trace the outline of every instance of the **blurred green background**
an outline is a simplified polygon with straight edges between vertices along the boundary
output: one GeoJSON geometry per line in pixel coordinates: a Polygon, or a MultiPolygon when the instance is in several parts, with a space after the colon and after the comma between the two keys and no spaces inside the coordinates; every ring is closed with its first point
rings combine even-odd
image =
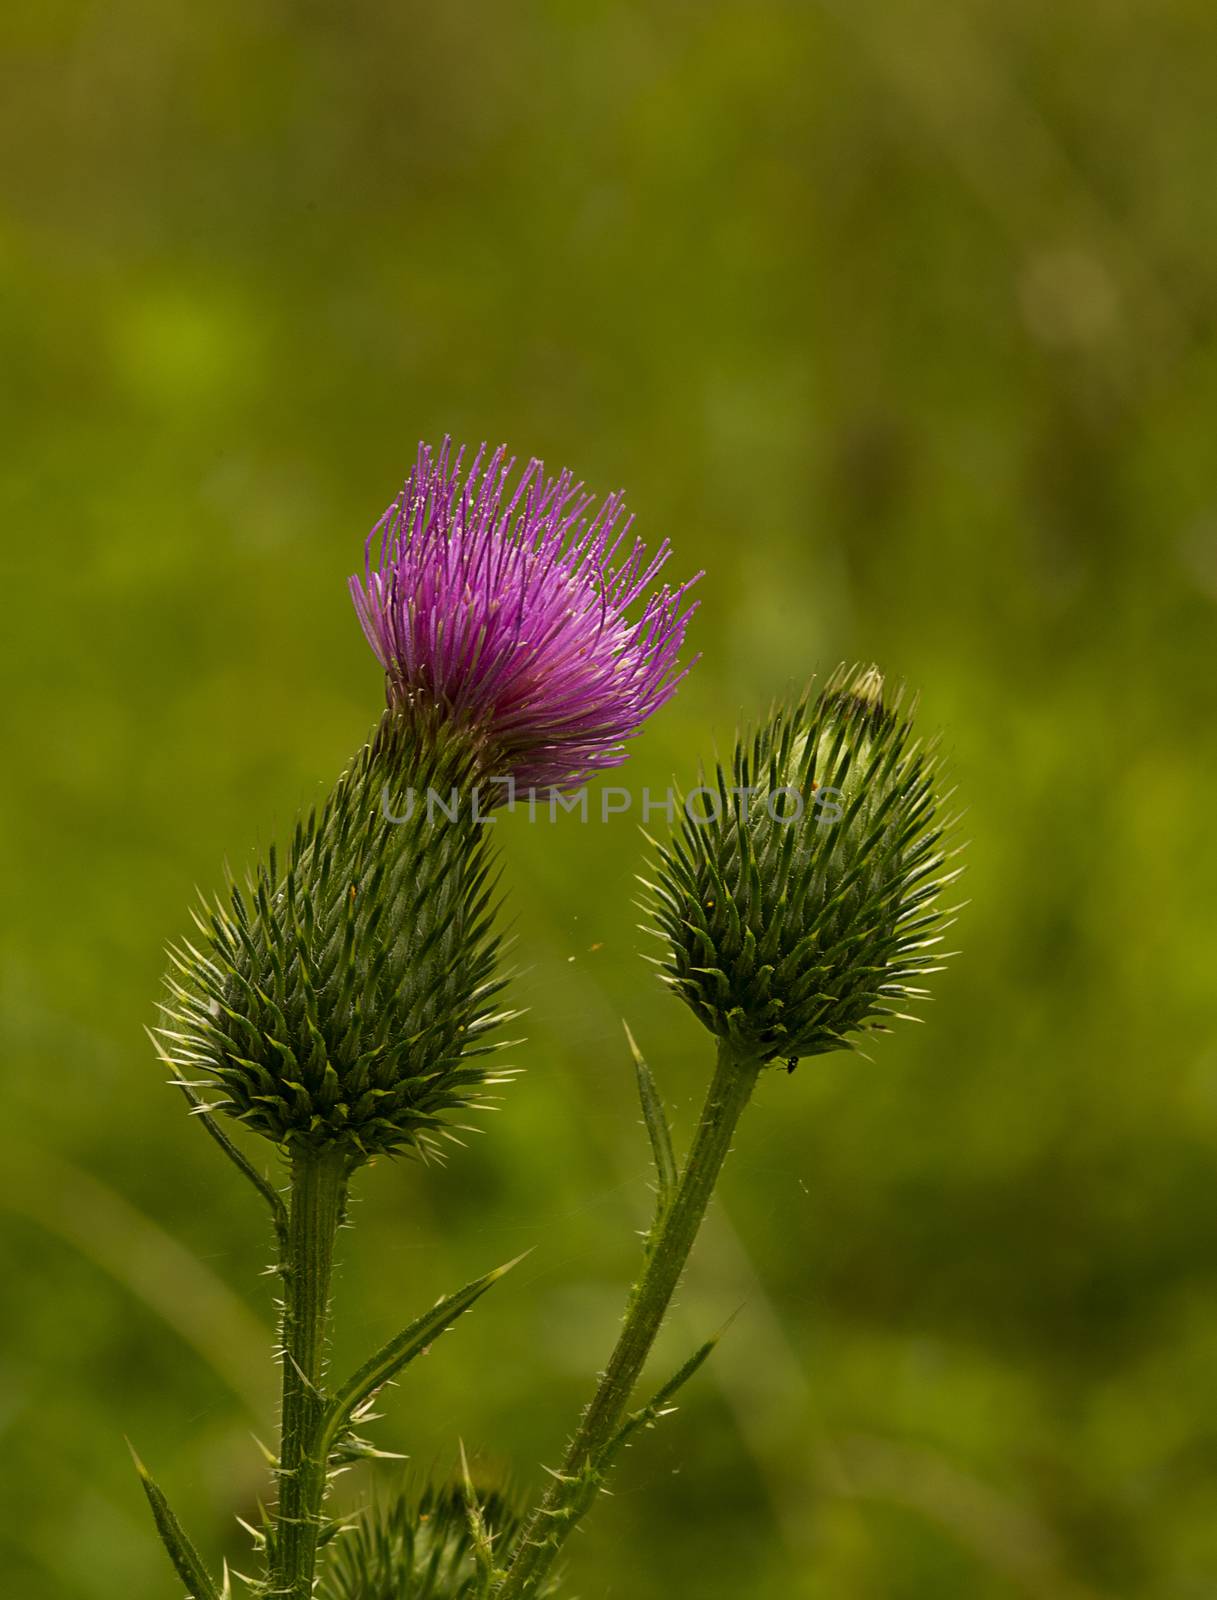
{"type": "MultiPolygon", "coordinates": [[[[526,5],[10,0],[0,15],[0,328],[6,670],[0,1314],[0,1590],[26,1600],[173,1596],[122,1441],[131,1434],[209,1555],[249,1563],[233,1507],[252,1515],[265,1473],[250,1434],[272,1428],[267,1231],[253,1201],[163,1082],[143,1032],[192,894],[274,837],[333,779],[378,712],[381,686],[343,586],[421,437],[500,440],[629,494],[645,536],[671,535],[677,576],[704,565],[695,676],[637,744],[629,778],[662,787],[784,686],[846,658],[873,659],[920,689],[925,720],[942,726],[970,817],[969,905],[927,1026],[762,1083],[661,1354],[670,1362],[742,1305],[731,1333],[676,1415],[640,1445],[572,1551],[570,1589],[587,1599],[889,1600],[1217,1596],[1217,1029],[1214,1025],[1217,185],[1213,179],[1217,14],[1204,0],[1124,0],[526,5]]],[[[649,1204],[647,1158],[619,1019],[628,1016],[687,1135],[707,1072],[708,1044],[639,960],[637,822],[530,827],[522,815],[500,825],[527,1016],[526,1074],[473,1146],[440,1172],[382,1165],[364,1177],[338,1283],[338,1359],[352,1360],[441,1293],[529,1245],[536,1253],[394,1393],[377,1439],[445,1472],[463,1436],[483,1473],[537,1482],[607,1352],[649,1204]]]]}

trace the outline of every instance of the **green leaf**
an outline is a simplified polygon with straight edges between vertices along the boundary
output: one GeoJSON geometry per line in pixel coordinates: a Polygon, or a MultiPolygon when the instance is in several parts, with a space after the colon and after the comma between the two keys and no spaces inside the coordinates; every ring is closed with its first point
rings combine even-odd
{"type": "Polygon", "coordinates": [[[223,1600],[228,1591],[227,1580],[223,1595],[206,1570],[200,1557],[169,1506],[165,1496],[150,1476],[134,1449],[127,1441],[162,1542],[179,1577],[185,1585],[191,1600],[223,1600]]]}
{"type": "Polygon", "coordinates": [[[482,1600],[490,1594],[495,1572],[492,1540],[473,1483],[463,1442],[459,1441],[463,1494],[472,1548],[478,1577],[475,1600],[482,1600]]]}
{"type": "Polygon", "coordinates": [[[713,1351],[729,1324],[728,1324],[696,1350],[693,1354],[644,1406],[633,1412],[596,1458],[596,1468],[602,1472],[640,1429],[651,1426],[673,1409],[671,1403],[677,1393],[695,1374],[713,1351]]]}
{"type": "Polygon", "coordinates": [[[442,1334],[490,1288],[530,1252],[526,1252],[442,1300],[390,1340],[353,1375],[337,1392],[324,1413],[320,1441],[322,1455],[327,1459],[340,1433],[358,1409],[442,1334]]]}
{"type": "Polygon", "coordinates": [[[634,1060],[640,1101],[651,1145],[657,1180],[657,1208],[660,1215],[666,1211],[675,1193],[678,1180],[678,1171],[666,1114],[653,1076],[635,1041],[627,1024],[622,1023],[634,1060]]]}

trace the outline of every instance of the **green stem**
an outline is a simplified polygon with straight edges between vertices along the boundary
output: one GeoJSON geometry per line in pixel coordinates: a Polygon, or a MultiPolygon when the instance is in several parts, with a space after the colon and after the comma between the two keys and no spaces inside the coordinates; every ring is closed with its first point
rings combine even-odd
{"type": "Polygon", "coordinates": [[[622,1331],[594,1395],[567,1450],[561,1471],[531,1518],[496,1593],[496,1600],[525,1600],[534,1595],[565,1542],[594,1499],[601,1482],[600,1459],[622,1423],[638,1379],[687,1262],[742,1113],[753,1092],[761,1063],[738,1057],[720,1041],[716,1069],[676,1194],[650,1234],[645,1268],[631,1294],[622,1331]]]}
{"type": "Polygon", "coordinates": [[[348,1170],[346,1157],[333,1150],[298,1150],[292,1155],[290,1207],[281,1268],[284,1282],[282,1326],[282,1410],[278,1477],[279,1491],[272,1538],[268,1593],[286,1600],[309,1600],[313,1593],[317,1545],[328,1476],[321,1441],[325,1344],[335,1239],[346,1201],[348,1170]]]}

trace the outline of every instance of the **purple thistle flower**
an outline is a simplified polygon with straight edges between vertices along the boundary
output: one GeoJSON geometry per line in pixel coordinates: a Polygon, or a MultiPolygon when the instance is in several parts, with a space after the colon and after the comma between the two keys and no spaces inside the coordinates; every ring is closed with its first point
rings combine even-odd
{"type": "Polygon", "coordinates": [[[399,496],[372,530],[367,541],[364,576],[350,578],[350,589],[363,630],[385,671],[389,706],[400,711],[437,709],[480,742],[483,774],[513,778],[523,787],[568,787],[625,759],[624,744],[673,693],[688,670],[677,659],[693,609],[685,597],[697,577],[678,587],[648,591],[670,552],[666,539],[651,557],[631,533],[621,494],[610,494],[599,506],[567,470],[547,479],[541,462],[533,459],[510,486],[515,460],[501,447],[488,456],[484,445],[463,473],[463,449],[453,453],[447,438],[437,454],[424,444],[399,496]],[[641,600],[641,610],[632,621],[626,613],[641,600]]]}

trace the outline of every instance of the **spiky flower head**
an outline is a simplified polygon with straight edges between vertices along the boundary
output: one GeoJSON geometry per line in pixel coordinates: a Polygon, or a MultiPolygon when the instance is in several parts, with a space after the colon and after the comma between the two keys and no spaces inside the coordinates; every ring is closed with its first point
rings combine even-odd
{"type": "Polygon", "coordinates": [[[175,949],[159,1040],[178,1077],[203,1090],[217,1107],[285,1148],[341,1146],[354,1166],[375,1153],[438,1153],[448,1113],[474,1102],[489,1079],[484,1059],[502,980],[497,974],[487,830],[458,808],[406,803],[405,786],[444,795],[467,778],[460,752],[438,740],[422,749],[411,726],[390,711],[318,811],[299,823],[285,857],[274,851],[223,898],[197,912],[198,938],[175,949]]]}
{"type": "Polygon", "coordinates": [[[926,994],[917,983],[936,967],[946,917],[940,890],[957,875],[948,866],[936,754],[916,742],[900,694],[886,704],[878,670],[841,668],[818,695],[778,709],[758,732],[737,742],[729,773],[721,767],[686,799],[678,829],[659,849],[653,892],[653,920],[668,949],[660,970],[707,1028],[751,1059],[787,1061],[856,1045],[860,1034],[884,1030],[910,999],[926,994]]]}
{"type": "MultiPolygon", "coordinates": [[[[521,1517],[507,1496],[495,1491],[480,1500],[476,1514],[479,1527],[475,1536],[465,1491],[458,1485],[435,1487],[428,1485],[419,1492],[403,1492],[373,1507],[337,1540],[321,1586],[321,1600],[474,1600],[487,1592],[477,1558],[478,1543],[484,1542],[496,1558],[505,1554],[522,1527],[521,1517]]],[[[547,1600],[555,1594],[552,1580],[538,1590],[538,1600],[547,1600]]]]}
{"type": "Polygon", "coordinates": [[[548,478],[536,459],[513,479],[515,462],[502,447],[489,455],[483,446],[469,465],[446,439],[437,454],[423,444],[404,487],[368,537],[364,575],[349,584],[360,623],[385,672],[388,703],[406,716],[429,717],[437,707],[475,744],[482,776],[514,779],[522,787],[568,787],[625,759],[624,744],[673,693],[684,674],[678,657],[693,608],[686,597],[694,579],[674,589],[654,583],[670,552],[666,540],[650,557],[636,538],[619,493],[596,503],[567,470],[548,478]]]}

